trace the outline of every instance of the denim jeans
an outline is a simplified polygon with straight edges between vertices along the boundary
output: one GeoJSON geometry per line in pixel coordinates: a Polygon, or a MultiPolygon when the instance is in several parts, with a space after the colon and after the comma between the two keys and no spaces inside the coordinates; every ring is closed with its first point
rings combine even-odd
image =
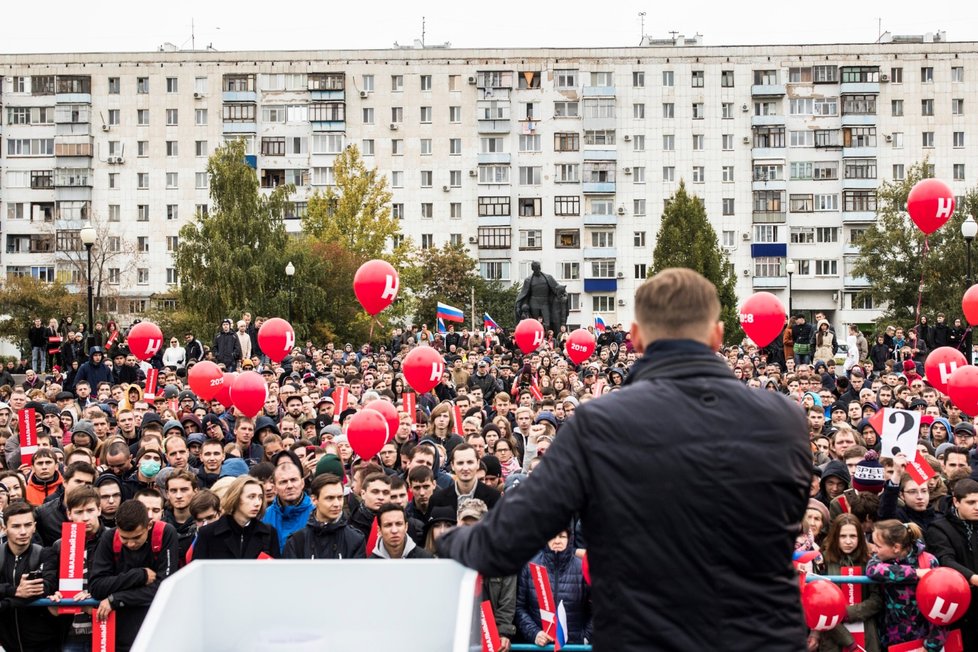
{"type": "Polygon", "coordinates": [[[44,373],[47,362],[47,351],[45,347],[32,347],[31,363],[31,367],[37,374],[44,373]]]}

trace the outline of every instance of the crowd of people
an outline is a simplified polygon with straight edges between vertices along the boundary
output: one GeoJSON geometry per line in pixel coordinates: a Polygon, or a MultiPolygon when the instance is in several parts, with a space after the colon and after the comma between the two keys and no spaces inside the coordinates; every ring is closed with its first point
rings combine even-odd
{"type": "MultiPolygon", "coordinates": [[[[0,371],[0,495],[6,541],[0,555],[0,640],[5,650],[87,649],[93,620],[87,613],[65,616],[25,604],[43,596],[57,600],[61,526],[70,520],[86,527],[86,581],[82,596],[97,599],[96,619],[117,612],[117,650],[129,649],[160,583],[188,563],[202,559],[411,559],[437,556],[437,540],[453,527],[474,525],[530,477],[579,406],[621,388],[641,357],[620,324],[595,333],[597,348],[591,359],[575,366],[562,352],[567,329],[549,333],[540,349],[524,356],[506,332],[455,330],[437,335],[424,326],[394,330],[384,344],[303,344],[277,365],[263,355],[256,334],[263,320],[246,313],[236,322],[226,318],[207,345],[193,333],[172,334],[152,360],[140,361],[126,348],[126,336],[112,321],[88,331],[67,319],[35,320],[30,332],[31,358],[0,371]],[[262,411],[252,419],[216,400],[203,401],[188,388],[187,373],[200,360],[212,360],[227,371],[256,370],[268,381],[268,393],[262,411]],[[401,426],[376,457],[362,460],[353,450],[345,434],[351,415],[377,399],[397,405],[401,426]],[[404,355],[414,346],[433,346],[444,355],[445,371],[434,390],[417,396],[413,414],[403,404],[410,389],[400,369],[404,355]],[[19,414],[35,409],[39,444],[29,463],[22,461],[19,414]],[[160,370],[156,395],[144,396],[147,369],[160,370]],[[347,387],[338,407],[336,388],[347,387]],[[18,371],[28,379],[14,384],[18,371]]],[[[815,314],[814,328],[798,315],[768,348],[745,342],[718,352],[733,375],[748,387],[785,395],[807,417],[812,464],[811,495],[795,548],[818,553],[809,570],[835,575],[843,566],[858,566],[879,582],[850,607],[848,621],[828,633],[810,632],[809,649],[854,650],[849,623],[864,624],[866,650],[883,650],[897,642],[923,637],[927,650],[940,650],[948,631],[929,624],[916,609],[913,586],[928,570],[918,562],[925,547],[940,565],[958,569],[978,587],[978,551],[971,538],[978,516],[975,427],[955,406],[922,378],[923,356],[935,345],[959,345],[970,352],[970,332],[937,317],[938,326],[884,330],[872,347],[855,327],[841,341],[823,314],[815,314]],[[938,475],[920,486],[904,471],[907,459],[880,457],[881,441],[868,419],[884,407],[923,411],[919,445],[938,475]],[[836,361],[840,343],[848,344],[845,360],[836,361]]],[[[554,599],[566,608],[569,644],[590,641],[593,623],[584,534],[576,518],[532,558],[549,573],[554,599]]],[[[512,642],[551,644],[528,565],[514,575],[488,578],[482,588],[492,605],[505,652],[512,642]]],[[[966,645],[978,646],[978,610],[971,610],[962,625],[966,645]]]]}

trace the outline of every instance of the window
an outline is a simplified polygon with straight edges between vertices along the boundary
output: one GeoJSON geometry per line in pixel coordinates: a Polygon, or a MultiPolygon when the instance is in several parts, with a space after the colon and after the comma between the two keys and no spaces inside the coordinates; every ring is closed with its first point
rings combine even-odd
{"type": "Polygon", "coordinates": [[[148,189],[149,185],[149,173],[141,172],[137,174],[137,189],[148,189]]]}
{"type": "Polygon", "coordinates": [[[958,132],[953,132],[953,147],[958,148],[963,148],[965,145],[965,132],[960,131],[958,132]]]}
{"type": "Polygon", "coordinates": [[[663,145],[662,146],[663,151],[675,151],[675,136],[672,134],[665,134],[662,138],[663,145]]]}
{"type": "Polygon", "coordinates": [[[367,125],[374,125],[374,109],[369,107],[364,107],[362,110],[362,122],[367,125]]]}
{"type": "Polygon", "coordinates": [[[693,166],[692,173],[692,181],[695,183],[701,183],[705,182],[705,166],[693,166]]]}
{"type": "Polygon", "coordinates": [[[432,140],[428,138],[420,139],[420,153],[422,156],[431,155],[432,153],[432,140]]]}
{"type": "Polygon", "coordinates": [[[166,186],[167,189],[174,189],[178,188],[178,172],[167,172],[165,176],[166,186]]]}
{"type": "Polygon", "coordinates": [[[778,78],[778,70],[753,70],[753,83],[756,85],[776,85],[779,83],[778,78]]]}
{"type": "Polygon", "coordinates": [[[542,231],[537,229],[531,229],[529,230],[520,230],[519,233],[520,240],[519,245],[520,249],[529,250],[536,250],[542,248],[542,231]]]}
{"type": "Polygon", "coordinates": [[[559,152],[570,151],[578,151],[580,148],[580,135],[577,133],[561,133],[559,132],[554,134],[554,150],[559,152]]]}
{"type": "Polygon", "coordinates": [[[633,106],[633,119],[645,119],[645,103],[634,103],[633,106]]]}
{"type": "Polygon", "coordinates": [[[519,169],[520,179],[519,181],[520,185],[540,185],[542,181],[542,168],[537,166],[521,166],[519,169]]]}
{"type": "Polygon", "coordinates": [[[922,147],[927,148],[934,148],[935,144],[934,132],[930,131],[925,131],[921,133],[922,137],[922,147]]]}
{"type": "Polygon", "coordinates": [[[616,260],[596,260],[591,262],[591,271],[590,278],[616,278],[616,260]]]}
{"type": "Polygon", "coordinates": [[[174,94],[178,92],[178,79],[175,77],[166,77],[165,83],[166,93],[174,94]]]}
{"type": "Polygon", "coordinates": [[[644,216],[646,213],[646,199],[633,199],[633,214],[636,216],[644,216]]]}
{"type": "Polygon", "coordinates": [[[879,83],[879,68],[876,66],[846,66],[841,68],[841,83],[879,83]]]}
{"type": "MultiPolygon", "coordinates": [[[[30,172],[30,187],[33,189],[46,189],[54,187],[54,183],[53,172],[50,170],[34,170],[30,172]]],[[[12,185],[9,182],[10,174],[8,172],[8,185],[12,185]]],[[[74,184],[61,184],[64,185],[76,185],[74,184]]]]}
{"type": "Polygon", "coordinates": [[[964,98],[956,98],[952,100],[952,115],[964,115],[964,98]]]}
{"type": "Polygon", "coordinates": [[[149,205],[137,205],[137,221],[142,222],[147,222],[149,219],[149,205]]]}
{"type": "Polygon", "coordinates": [[[844,178],[849,179],[875,179],[877,175],[877,170],[876,159],[870,158],[853,158],[851,159],[844,159],[844,178]]]}
{"type": "Polygon", "coordinates": [[[421,218],[430,219],[433,217],[433,203],[421,203],[420,208],[420,214],[421,218]]]}
{"type": "Polygon", "coordinates": [[[754,226],[754,240],[760,243],[773,243],[779,241],[779,225],[770,225],[760,224],[754,226]]]}
{"type": "Polygon", "coordinates": [[[174,126],[178,125],[178,109],[166,109],[166,126],[174,126]]]}
{"type": "MultiPolygon", "coordinates": [[[[565,281],[576,280],[580,279],[580,262],[564,262],[559,264],[558,269],[558,278],[565,281]]],[[[563,234],[558,231],[556,248],[578,248],[578,236],[576,231],[563,234]],[[573,242],[573,244],[561,244],[562,240],[562,235],[567,238],[566,242],[573,242]]]]}
{"type": "Polygon", "coordinates": [[[789,196],[789,210],[792,212],[811,212],[814,210],[813,195],[809,194],[793,194],[789,196]]]}
{"type": "Polygon", "coordinates": [[[195,175],[195,189],[207,189],[209,186],[209,176],[207,172],[196,172],[195,175]]]}
{"type": "Polygon", "coordinates": [[[555,216],[575,216],[580,215],[580,196],[555,196],[554,201],[554,212],[555,216]]]}
{"type": "Polygon", "coordinates": [[[877,205],[876,190],[847,190],[843,192],[843,210],[849,212],[863,212],[876,211],[877,205]]]}
{"type": "Polygon", "coordinates": [[[420,75],[420,91],[432,91],[432,75],[420,75]]]}
{"type": "Polygon", "coordinates": [[[838,260],[834,259],[826,260],[819,259],[814,261],[815,263],[815,276],[838,276],[838,260]]]}
{"type": "Polygon", "coordinates": [[[734,176],[734,166],[722,166],[722,182],[732,182],[735,180],[734,176]]]}
{"type": "Polygon", "coordinates": [[[506,184],[510,183],[510,167],[507,165],[481,165],[479,168],[479,184],[506,184]]]}
{"type": "Polygon", "coordinates": [[[392,155],[403,155],[404,151],[403,139],[391,139],[391,151],[392,155]]]}
{"type": "Polygon", "coordinates": [[[817,227],[815,230],[816,242],[821,243],[838,243],[839,227],[817,227]]]}
{"type": "Polygon", "coordinates": [[[759,257],[754,259],[754,276],[763,278],[768,277],[779,277],[783,276],[782,269],[782,265],[783,259],[779,257],[759,257]]]}
{"type": "Polygon", "coordinates": [[[137,94],[149,94],[149,77],[137,77],[137,94]]]}
{"type": "Polygon", "coordinates": [[[731,216],[735,214],[735,198],[722,198],[722,215],[727,216],[731,216]]]}
{"type": "Polygon", "coordinates": [[[662,180],[665,182],[675,182],[675,166],[664,166],[662,169],[662,180]]]}
{"type": "Polygon", "coordinates": [[[432,121],[432,107],[428,106],[421,106],[420,109],[420,122],[423,124],[430,124],[432,121]]]}
{"type": "Polygon", "coordinates": [[[391,188],[404,188],[404,171],[391,171],[391,188]]]}
{"type": "Polygon", "coordinates": [[[890,79],[891,83],[903,83],[903,67],[894,67],[890,69],[890,79]]]}
{"type": "Polygon", "coordinates": [[[645,85],[645,73],[642,71],[632,71],[632,86],[636,88],[643,88],[645,85]]]}
{"type": "Polygon", "coordinates": [[[675,107],[674,103],[662,103],[662,117],[665,119],[669,119],[674,118],[675,111],[675,107]]]}
{"type": "Polygon", "coordinates": [[[208,148],[206,140],[199,140],[195,142],[195,157],[208,157],[208,148]]]}
{"type": "Polygon", "coordinates": [[[933,74],[934,70],[933,67],[921,67],[920,72],[920,81],[923,83],[932,83],[934,80],[933,74]]]}
{"type": "Polygon", "coordinates": [[[120,78],[116,77],[108,77],[108,94],[120,94],[121,90],[120,82],[120,78]]]}
{"type": "Polygon", "coordinates": [[[422,233],[421,236],[421,249],[424,250],[432,249],[434,246],[433,234],[427,233],[422,233]]]}
{"type": "Polygon", "coordinates": [[[596,99],[584,99],[584,111],[583,116],[586,118],[614,118],[616,115],[616,104],[614,99],[607,99],[600,98],[596,99]]]}
{"type": "Polygon", "coordinates": [[[789,103],[789,115],[813,115],[813,104],[814,102],[812,98],[792,98],[789,103]]]}
{"type": "Polygon", "coordinates": [[[108,268],[108,283],[114,285],[118,285],[120,281],[120,268],[108,268]]]}
{"type": "Polygon", "coordinates": [[[674,71],[668,70],[662,71],[662,85],[668,87],[674,86],[674,71]]]}
{"type": "Polygon", "coordinates": [[[509,249],[511,246],[511,229],[508,227],[478,227],[478,244],[479,248],[488,249],[509,249]]]}
{"type": "Polygon", "coordinates": [[[921,99],[921,116],[934,116],[934,99],[921,99]]]}
{"type": "Polygon", "coordinates": [[[816,116],[834,116],[838,115],[838,97],[828,97],[813,100],[813,114],[816,116]]]}
{"type": "Polygon", "coordinates": [[[891,101],[891,116],[904,116],[904,101],[901,99],[895,99],[891,101]]]}
{"type": "MultiPolygon", "coordinates": [[[[509,281],[511,272],[511,261],[480,261],[480,275],[487,280],[509,281]]],[[[492,249],[497,247],[488,247],[492,249]]]]}
{"type": "Polygon", "coordinates": [[[592,311],[600,313],[614,312],[615,308],[615,299],[614,295],[592,295],[592,311]]]}
{"type": "Polygon", "coordinates": [[[843,127],[843,147],[867,147],[871,148],[877,146],[876,127],[843,127]]]}
{"type": "Polygon", "coordinates": [[[693,70],[691,74],[691,86],[694,88],[703,88],[705,84],[705,72],[701,70],[697,71],[693,70]]]}
{"type": "Polygon", "coordinates": [[[839,198],[838,194],[814,194],[815,211],[839,211],[839,198]]]}
{"type": "Polygon", "coordinates": [[[808,67],[794,67],[789,69],[788,76],[788,83],[812,83],[812,68],[808,67]]]}
{"type": "Polygon", "coordinates": [[[518,198],[518,213],[520,217],[537,217],[542,216],[542,200],[539,198],[518,198]]]}
{"type": "Polygon", "coordinates": [[[785,192],[777,190],[753,191],[753,211],[763,213],[767,212],[784,213],[784,204],[785,192]]]}
{"type": "Polygon", "coordinates": [[[731,134],[722,134],[721,139],[721,147],[723,151],[732,151],[734,148],[734,136],[731,134]]]}
{"type": "Polygon", "coordinates": [[[459,202],[451,202],[450,205],[450,219],[461,219],[462,215],[462,204],[459,202]]]}
{"type": "Polygon", "coordinates": [[[166,207],[166,220],[173,221],[178,219],[178,204],[168,204],[166,207]]]}
{"type": "Polygon", "coordinates": [[[735,247],[735,237],[736,233],[732,230],[723,230],[721,234],[721,243],[723,247],[727,248],[731,248],[735,247]]]}
{"type": "Polygon", "coordinates": [[[892,167],[892,176],[894,181],[901,181],[905,179],[905,168],[904,164],[894,164],[892,167]]]}
{"type": "Polygon", "coordinates": [[[646,168],[641,166],[639,167],[632,167],[632,175],[633,183],[640,184],[645,184],[645,174],[646,168]]]}
{"type": "Polygon", "coordinates": [[[420,174],[420,184],[422,188],[431,188],[433,185],[433,171],[429,170],[422,170],[420,174]]]}
{"type": "Polygon", "coordinates": [[[194,89],[196,93],[203,95],[208,92],[208,77],[195,77],[195,85],[194,89]]]}
{"type": "Polygon", "coordinates": [[[509,216],[511,213],[509,197],[478,197],[478,214],[480,217],[501,216],[509,216]]]}
{"type": "Polygon", "coordinates": [[[251,123],[256,121],[257,108],[255,104],[245,103],[237,103],[233,104],[223,104],[223,122],[227,123],[246,122],[251,123]]]}
{"type": "Polygon", "coordinates": [[[391,75],[391,92],[399,92],[403,91],[403,75],[391,75]]]}
{"type": "Polygon", "coordinates": [[[721,73],[721,87],[726,88],[734,88],[734,70],[722,70],[721,73]]]}
{"type": "Polygon", "coordinates": [[[801,130],[797,131],[789,131],[789,147],[814,147],[815,143],[815,134],[810,130],[801,130]]]}
{"type": "Polygon", "coordinates": [[[404,203],[392,203],[392,210],[391,214],[394,219],[404,219],[405,214],[404,209],[404,203]]]}
{"type": "Polygon", "coordinates": [[[541,152],[541,136],[538,134],[521,134],[519,138],[519,152],[541,152]]]}
{"type": "Polygon", "coordinates": [[[554,183],[580,183],[580,176],[579,174],[580,168],[579,164],[556,164],[555,169],[555,174],[554,183]]]}
{"type": "Polygon", "coordinates": [[[137,125],[145,126],[149,124],[149,109],[137,109],[137,125]]]}
{"type": "Polygon", "coordinates": [[[263,137],[261,141],[261,154],[264,156],[285,156],[285,137],[263,137]]]}
{"type": "Polygon", "coordinates": [[[108,184],[110,189],[115,189],[119,188],[119,173],[108,173],[108,184]]]}
{"type": "Polygon", "coordinates": [[[555,87],[558,89],[572,89],[577,87],[577,70],[555,70],[555,87]]]}
{"type": "Polygon", "coordinates": [[[559,101],[554,103],[554,117],[578,117],[578,102],[574,101],[559,101]]]}
{"type": "Polygon", "coordinates": [[[777,127],[757,127],[753,129],[753,148],[781,148],[785,147],[785,130],[782,125],[777,127]]]}
{"type": "Polygon", "coordinates": [[[842,107],[844,115],[875,115],[877,111],[876,108],[876,95],[843,95],[843,105],[842,107]]]}
{"type": "Polygon", "coordinates": [[[692,119],[697,120],[704,119],[705,115],[703,103],[692,103],[692,119]]]}
{"type": "Polygon", "coordinates": [[[461,106],[449,106],[449,121],[452,123],[461,123],[461,106]]]}
{"type": "Polygon", "coordinates": [[[963,181],[966,179],[965,172],[965,164],[953,164],[953,179],[957,181],[963,181]]]}

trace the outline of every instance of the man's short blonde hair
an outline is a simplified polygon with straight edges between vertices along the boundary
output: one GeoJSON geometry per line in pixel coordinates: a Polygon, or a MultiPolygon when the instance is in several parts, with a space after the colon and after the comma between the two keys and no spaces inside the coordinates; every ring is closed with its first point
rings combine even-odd
{"type": "Polygon", "coordinates": [[[704,337],[712,326],[719,321],[721,308],[716,287],[702,275],[688,268],[666,268],[638,287],[635,294],[635,317],[642,332],[649,340],[664,339],[698,339],[704,337]]]}

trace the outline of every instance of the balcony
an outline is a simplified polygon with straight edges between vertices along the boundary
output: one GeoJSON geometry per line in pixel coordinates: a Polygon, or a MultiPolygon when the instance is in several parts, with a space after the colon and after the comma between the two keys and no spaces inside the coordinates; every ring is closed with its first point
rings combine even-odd
{"type": "Polygon", "coordinates": [[[751,92],[752,96],[784,96],[786,91],[784,84],[754,84],[751,88],[751,92]]]}
{"type": "Polygon", "coordinates": [[[510,119],[491,119],[487,120],[478,120],[478,133],[499,134],[510,133],[512,129],[512,125],[510,119]]]}
{"type": "Polygon", "coordinates": [[[842,152],[843,158],[872,158],[878,155],[878,147],[849,147],[843,147],[842,152]]]}
{"type": "Polygon", "coordinates": [[[91,93],[60,93],[60,92],[55,95],[55,100],[57,104],[91,104],[91,93]]]}
{"type": "Polygon", "coordinates": [[[249,102],[253,103],[257,102],[257,91],[224,91],[222,96],[224,102],[249,102]]]}
{"type": "Polygon", "coordinates": [[[593,293],[591,292],[609,293],[613,293],[617,291],[617,279],[609,278],[589,278],[584,279],[583,286],[584,292],[593,293]]]}
{"type": "Polygon", "coordinates": [[[584,194],[612,194],[616,192],[616,183],[612,181],[613,182],[583,182],[582,186],[584,194]]]}
{"type": "Polygon", "coordinates": [[[842,213],[842,221],[844,224],[855,223],[870,223],[876,221],[876,211],[843,211],[842,213]]]}
{"type": "Polygon", "coordinates": [[[477,156],[477,163],[481,165],[484,164],[502,164],[509,165],[511,162],[511,153],[505,152],[489,152],[487,153],[479,153],[477,156]]]}
{"type": "Polygon", "coordinates": [[[852,276],[847,273],[843,278],[843,283],[846,288],[866,288],[870,286],[869,280],[862,276],[852,276]]]}
{"type": "Polygon", "coordinates": [[[341,89],[334,89],[332,90],[314,90],[310,91],[310,99],[313,101],[345,101],[345,90],[341,89]]]}
{"type": "Polygon", "coordinates": [[[609,215],[603,214],[585,214],[583,217],[583,226],[617,226],[617,216],[613,214],[609,215]]]}
{"type": "Polygon", "coordinates": [[[785,115],[753,115],[751,118],[751,126],[768,126],[773,125],[777,126],[785,124],[785,115]]]}
{"type": "Polygon", "coordinates": [[[323,120],[321,121],[310,121],[313,132],[340,132],[345,131],[345,120],[323,120]]]}
{"type": "Polygon", "coordinates": [[[617,161],[617,151],[612,149],[611,150],[605,149],[584,149],[584,161],[617,161]]]}
{"type": "Polygon", "coordinates": [[[875,178],[844,178],[842,181],[842,185],[843,189],[876,189],[879,184],[879,180],[875,178]]]}
{"type": "Polygon", "coordinates": [[[786,223],[786,212],[782,210],[783,211],[753,211],[752,216],[752,222],[756,224],[781,223],[786,223]]]}
{"type": "Polygon", "coordinates": [[[841,118],[841,124],[844,126],[875,126],[878,121],[878,116],[875,114],[844,114],[841,118]]]}
{"type": "Polygon", "coordinates": [[[617,94],[614,86],[584,86],[582,90],[583,94],[583,97],[613,97],[617,94]]]}
{"type": "Polygon", "coordinates": [[[257,126],[256,122],[224,122],[222,128],[224,134],[233,133],[257,133],[257,126]]]}
{"type": "Polygon", "coordinates": [[[509,227],[512,223],[512,216],[506,215],[508,216],[478,216],[477,221],[477,227],[509,227]]]}
{"type": "Polygon", "coordinates": [[[782,276],[768,277],[754,276],[752,279],[752,284],[754,289],[772,289],[785,288],[787,285],[787,276],[782,276]]]}
{"type": "Polygon", "coordinates": [[[583,257],[586,259],[608,259],[615,258],[618,254],[616,247],[584,247],[583,252],[583,257]]]}
{"type": "Polygon", "coordinates": [[[879,82],[842,82],[840,88],[841,94],[880,94],[880,86],[879,82]]]}
{"type": "Polygon", "coordinates": [[[754,180],[752,183],[752,190],[785,190],[786,188],[787,181],[783,179],[774,179],[770,180],[754,180]]]}
{"type": "Polygon", "coordinates": [[[786,151],[784,147],[753,147],[751,152],[753,159],[760,159],[769,158],[778,159],[784,159],[786,151]]]}

